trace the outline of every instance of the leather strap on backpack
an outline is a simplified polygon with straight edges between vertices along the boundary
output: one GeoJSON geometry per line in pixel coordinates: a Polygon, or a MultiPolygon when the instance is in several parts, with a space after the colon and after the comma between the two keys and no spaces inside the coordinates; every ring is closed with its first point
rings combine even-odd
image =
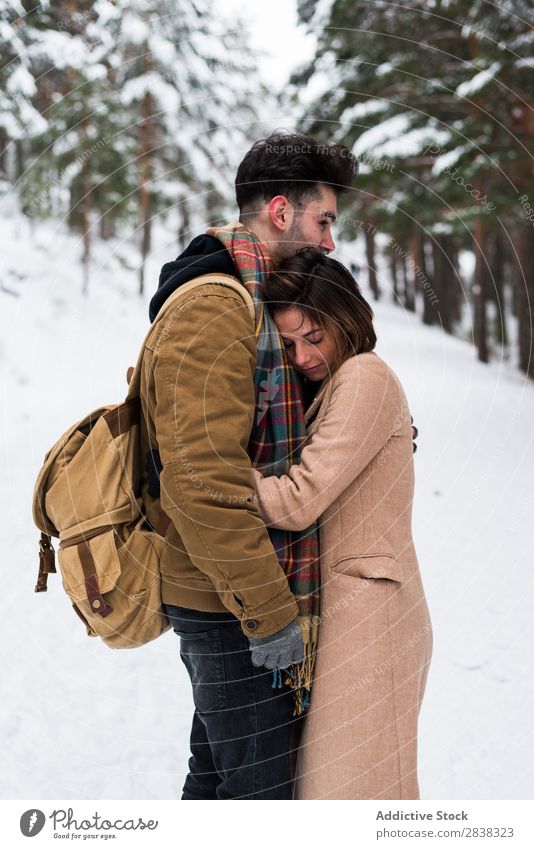
{"type": "Polygon", "coordinates": [[[105,600],[100,591],[94,560],[88,543],[85,540],[77,545],[78,552],[84,574],[87,599],[93,612],[105,617],[111,613],[113,609],[105,600]]]}
{"type": "Polygon", "coordinates": [[[56,573],[54,550],[52,545],[50,536],[42,532],[39,544],[39,568],[37,581],[34,592],[43,592],[47,591],[47,578],[49,573],[56,573]]]}

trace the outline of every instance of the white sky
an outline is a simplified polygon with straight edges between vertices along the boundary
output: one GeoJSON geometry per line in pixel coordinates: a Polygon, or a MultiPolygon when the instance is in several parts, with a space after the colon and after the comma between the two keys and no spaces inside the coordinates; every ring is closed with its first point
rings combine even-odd
{"type": "Polygon", "coordinates": [[[314,38],[307,35],[302,27],[297,27],[296,0],[264,0],[253,2],[249,0],[217,0],[223,15],[237,14],[245,21],[251,33],[252,42],[251,47],[265,53],[264,57],[258,55],[258,61],[264,80],[267,84],[272,83],[275,88],[282,87],[292,69],[313,56],[314,38]]]}

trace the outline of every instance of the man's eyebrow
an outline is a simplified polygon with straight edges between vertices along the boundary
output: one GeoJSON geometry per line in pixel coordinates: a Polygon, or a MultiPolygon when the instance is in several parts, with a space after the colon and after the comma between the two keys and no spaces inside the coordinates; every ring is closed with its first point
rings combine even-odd
{"type": "Polygon", "coordinates": [[[329,218],[334,224],[337,220],[337,214],[331,211],[322,211],[321,214],[322,217],[326,217],[329,218]]]}

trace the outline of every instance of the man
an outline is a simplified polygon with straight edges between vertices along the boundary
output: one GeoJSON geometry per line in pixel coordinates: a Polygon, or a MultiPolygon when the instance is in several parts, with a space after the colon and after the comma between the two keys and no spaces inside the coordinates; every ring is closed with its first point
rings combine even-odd
{"type": "Polygon", "coordinates": [[[335,248],[331,228],[336,219],[338,194],[350,188],[357,164],[345,146],[320,144],[304,135],[278,133],[256,143],[242,160],[235,179],[240,221],[195,238],[176,261],[164,265],[150,308],[151,321],[171,294],[184,287],[147,344],[142,385],[143,416],[142,447],[148,459],[144,489],[149,521],[156,527],[160,506],[170,519],[162,565],[162,596],[165,609],[180,640],[181,656],[191,679],[195,709],[191,733],[191,756],[182,799],[291,799],[291,741],[297,715],[304,710],[311,681],[317,625],[319,577],[316,527],[303,534],[266,529],[257,507],[251,467],[260,465],[270,473],[282,473],[297,459],[304,432],[302,399],[296,374],[290,369],[275,326],[261,302],[261,284],[273,264],[309,245],[328,253],[335,248]],[[219,278],[192,288],[193,280],[212,273],[219,278]]]}

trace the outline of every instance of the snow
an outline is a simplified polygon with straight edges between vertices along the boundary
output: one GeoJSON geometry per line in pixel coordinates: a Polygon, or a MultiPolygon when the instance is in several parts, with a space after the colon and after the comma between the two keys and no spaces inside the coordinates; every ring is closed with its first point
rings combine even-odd
{"type": "Polygon", "coordinates": [[[36,91],[36,87],[34,79],[27,69],[21,65],[16,68],[7,81],[6,90],[12,94],[22,94],[30,98],[36,91]]]}
{"type": "Polygon", "coordinates": [[[107,76],[107,68],[102,64],[96,63],[89,66],[85,69],[85,74],[88,80],[94,81],[99,80],[105,80],[107,76]]]}
{"type": "MultiPolygon", "coordinates": [[[[119,241],[98,246],[88,297],[81,298],[80,241],[54,225],[30,225],[6,198],[0,205],[2,236],[0,300],[4,325],[0,348],[2,407],[1,549],[3,553],[1,616],[4,696],[0,709],[5,770],[0,780],[0,794],[7,799],[177,799],[186,770],[192,705],[189,681],[179,658],[179,643],[172,631],[140,650],[115,652],[87,638],[60,585],[59,576],[50,576],[48,594],[34,594],[38,533],[31,520],[31,492],[44,453],[71,423],[96,406],[120,400],[126,390],[125,374],[147,329],[147,305],[162,263],[178,255],[174,239],[160,227],[154,227],[155,248],[147,267],[148,292],[143,301],[136,296],[137,249],[119,241]]],[[[419,751],[421,792],[424,799],[531,799],[534,791],[534,742],[531,731],[534,690],[531,644],[534,636],[531,520],[534,495],[533,460],[534,384],[504,362],[480,365],[472,345],[441,333],[390,303],[388,280],[380,267],[379,281],[385,296],[375,307],[380,354],[392,365],[404,384],[420,435],[416,463],[415,539],[434,629],[434,653],[422,715],[419,751]]],[[[359,243],[339,249],[339,259],[365,266],[359,243]]]]}
{"type": "Polygon", "coordinates": [[[432,169],[432,173],[436,175],[440,174],[446,169],[454,165],[468,150],[472,149],[472,145],[460,145],[452,149],[441,154],[437,157],[432,169]]]}
{"type": "Polygon", "coordinates": [[[121,36],[123,40],[139,46],[147,43],[149,37],[152,29],[148,23],[127,9],[121,21],[121,36]]]}
{"type": "Polygon", "coordinates": [[[360,135],[353,147],[352,151],[356,157],[369,153],[375,158],[392,157],[402,157],[419,154],[423,149],[431,144],[441,146],[446,144],[450,139],[450,132],[439,128],[430,120],[428,126],[410,129],[412,124],[412,116],[408,113],[401,113],[385,120],[373,126],[360,135]]]}
{"type": "Polygon", "coordinates": [[[174,45],[170,43],[158,33],[154,32],[150,34],[148,41],[148,48],[159,64],[168,67],[175,67],[180,62],[174,45]]]}
{"type": "Polygon", "coordinates": [[[35,39],[27,51],[33,60],[42,57],[50,62],[50,66],[59,69],[71,68],[84,69],[91,64],[90,52],[83,39],[77,36],[72,36],[65,32],[57,32],[50,29],[41,32],[35,31],[35,39]]]}
{"type": "Polygon", "coordinates": [[[462,83],[456,89],[455,93],[458,97],[467,98],[474,94],[478,93],[488,82],[494,78],[501,68],[501,62],[493,62],[489,68],[481,71],[469,80],[462,83]]]}
{"type": "Polygon", "coordinates": [[[46,120],[42,116],[32,105],[29,101],[22,98],[17,98],[13,107],[13,100],[4,112],[6,102],[5,98],[1,98],[0,121],[0,125],[4,127],[9,138],[13,140],[35,136],[45,131],[48,125],[46,120]]]}
{"type": "Polygon", "coordinates": [[[394,137],[399,137],[410,129],[410,117],[408,113],[401,113],[390,118],[369,129],[359,137],[354,146],[352,152],[357,156],[370,150],[394,137]]]}
{"type": "Polygon", "coordinates": [[[94,4],[94,9],[96,18],[101,24],[104,28],[109,22],[114,20],[121,15],[121,8],[115,3],[108,0],[97,0],[94,4]]]}
{"type": "Polygon", "coordinates": [[[311,22],[314,28],[318,28],[327,24],[330,19],[333,5],[333,0],[317,0],[314,11],[312,20],[311,22]]]}
{"type": "Polygon", "coordinates": [[[389,73],[395,69],[392,63],[388,61],[382,63],[375,68],[375,75],[378,77],[384,76],[389,73]]]}
{"type": "Polygon", "coordinates": [[[385,110],[388,105],[388,101],[383,99],[373,98],[369,98],[361,102],[357,103],[343,112],[341,120],[342,124],[351,123],[357,121],[368,116],[375,115],[385,110]]]}
{"type": "Polygon", "coordinates": [[[121,95],[123,103],[127,106],[142,99],[145,94],[150,93],[160,105],[162,109],[166,110],[170,113],[177,111],[180,104],[178,95],[175,88],[171,85],[165,82],[159,74],[155,72],[149,72],[129,80],[123,87],[121,95]]]}

